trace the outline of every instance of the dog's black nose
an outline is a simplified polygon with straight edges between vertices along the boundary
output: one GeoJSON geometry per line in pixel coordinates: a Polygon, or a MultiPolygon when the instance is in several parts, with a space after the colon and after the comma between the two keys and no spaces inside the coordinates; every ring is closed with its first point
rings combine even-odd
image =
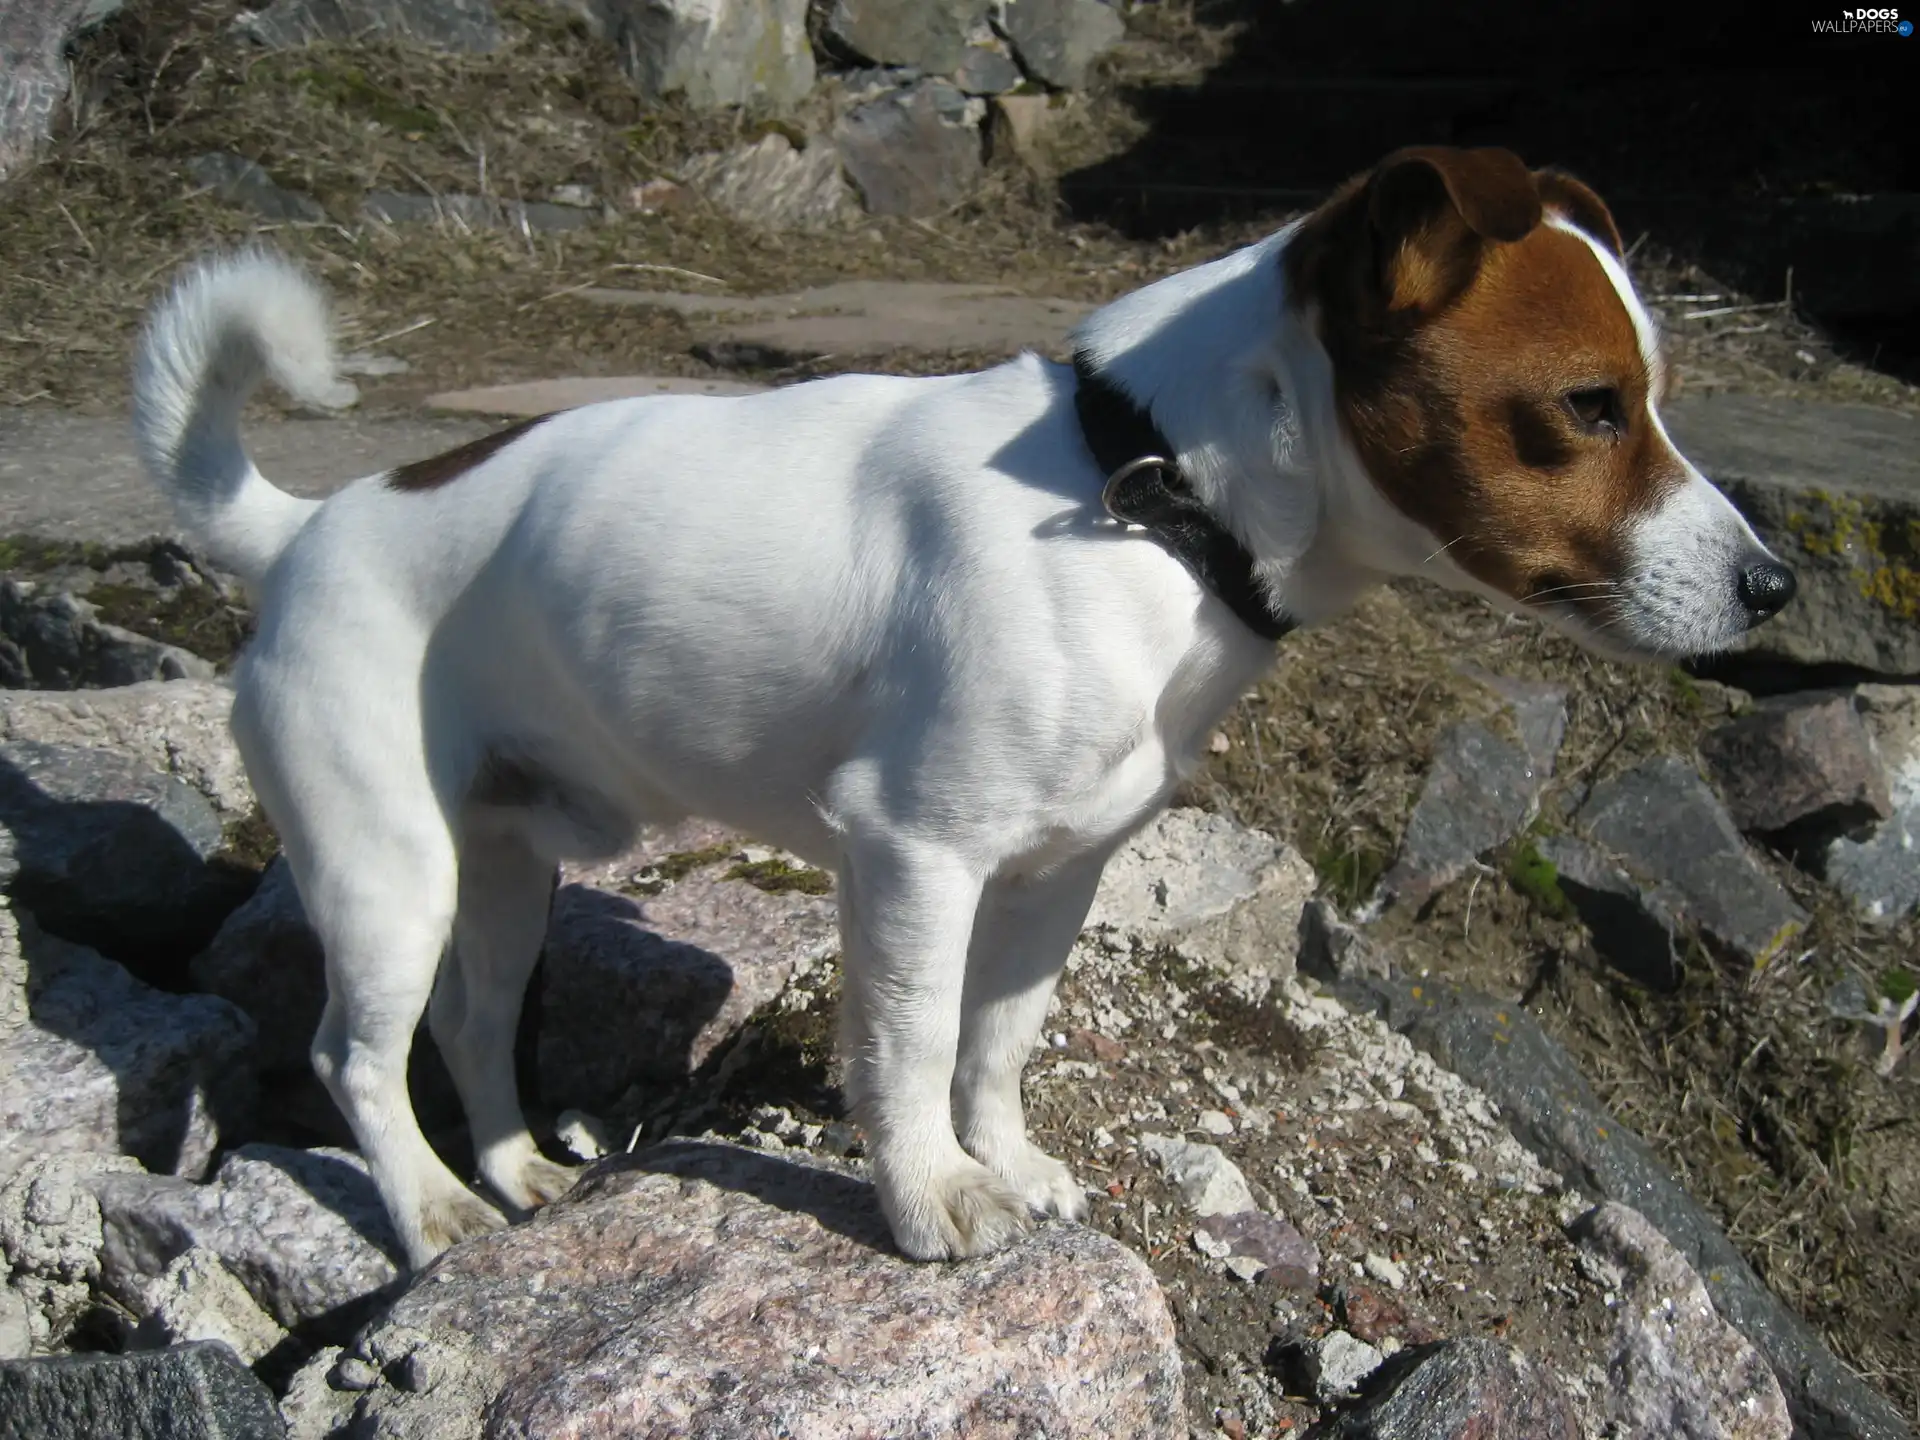
{"type": "Polygon", "coordinates": [[[1749,613],[1751,625],[1757,625],[1776,614],[1792,600],[1797,590],[1797,581],[1792,571],[1776,561],[1768,560],[1748,566],[1742,571],[1738,583],[1739,598],[1749,613]]]}

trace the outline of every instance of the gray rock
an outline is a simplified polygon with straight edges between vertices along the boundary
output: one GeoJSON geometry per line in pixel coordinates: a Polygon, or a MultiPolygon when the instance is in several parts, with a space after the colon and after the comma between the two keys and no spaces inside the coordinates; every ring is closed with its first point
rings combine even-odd
{"type": "Polygon", "coordinates": [[[867,211],[881,215],[926,216],[941,213],[969,193],[983,169],[981,132],[968,120],[964,96],[948,82],[924,80],[852,110],[838,122],[834,136],[845,170],[862,195],[867,211]]]}
{"type": "Polygon", "coordinates": [[[81,1355],[0,1363],[0,1440],[87,1440],[111,1435],[116,1440],[284,1440],[284,1427],[271,1393],[223,1343],[197,1343],[159,1351],[121,1355],[81,1355]]]}
{"type": "Polygon", "coordinates": [[[1503,737],[1487,722],[1469,720],[1450,727],[1438,738],[1431,766],[1403,838],[1400,855],[1383,882],[1384,889],[1402,903],[1417,905],[1466,872],[1481,854],[1511,839],[1531,818],[1546,778],[1523,746],[1503,737]]]}
{"type": "Polygon", "coordinates": [[[33,1346],[32,1326],[26,1296],[18,1290],[0,1283],[0,1361],[24,1358],[32,1353],[33,1346]]]}
{"type": "Polygon", "coordinates": [[[1663,409],[1663,418],[1682,450],[1727,493],[1798,576],[1798,597],[1779,616],[1750,632],[1741,649],[1803,663],[1838,662],[1896,675],[1920,672],[1920,421],[1888,409],[1730,394],[1682,396],[1663,409]]]}
{"type": "Polygon", "coordinates": [[[1189,1142],[1176,1137],[1142,1134],[1139,1138],[1140,1150],[1155,1160],[1186,1203],[1201,1217],[1236,1215],[1259,1209],[1242,1172],[1217,1146],[1189,1142]]]}
{"type": "Polygon", "coordinates": [[[1555,867],[1557,885],[1588,930],[1595,952],[1621,973],[1652,990],[1672,991],[1681,980],[1679,900],[1658,886],[1640,883],[1595,847],[1569,835],[1541,838],[1536,847],[1542,858],[1555,867]]]}
{"type": "Polygon", "coordinates": [[[710,110],[736,106],[777,109],[795,104],[811,90],[816,74],[806,28],[807,0],[608,0],[607,33],[621,51],[624,67],[643,97],[651,101],[677,94],[696,109],[710,110]]]}
{"type": "Polygon", "coordinates": [[[1591,1196],[1630,1205],[1648,1219],[1702,1277],[1716,1309],[1766,1357],[1786,1396],[1797,1425],[1816,1440],[1912,1440],[1912,1433],[1893,1406],[1835,1357],[1818,1335],[1766,1287],[1717,1224],[1658,1161],[1641,1139],[1604,1108],[1577,1066],[1524,1010],[1428,981],[1356,980],[1337,987],[1343,1001],[1374,1012],[1449,1070],[1482,1089],[1499,1107],[1514,1135],[1571,1186],[1591,1196]]]}
{"type": "Polygon", "coordinates": [[[965,54],[969,35],[990,9],[985,0],[835,0],[825,20],[825,34],[834,43],[878,65],[912,67],[932,74],[949,74],[959,66],[965,54]]]}
{"type": "Polygon", "coordinates": [[[55,939],[18,916],[30,974],[29,1021],[0,1035],[0,1067],[10,1078],[0,1089],[0,1180],[37,1156],[61,1154],[133,1155],[155,1171],[194,1176],[203,1173],[219,1144],[245,1130],[258,1103],[252,1060],[253,1028],[246,1016],[217,997],[172,994],[150,988],[92,950],[55,939]]]}
{"type": "Polygon", "coordinates": [[[739,840],[712,825],[696,822],[649,837],[640,849],[610,865],[570,871],[555,897],[540,978],[537,1066],[542,1099],[549,1107],[607,1111],[633,1084],[675,1084],[697,1069],[785,984],[797,965],[823,960],[837,949],[837,914],[830,899],[802,893],[770,894],[741,879],[726,878],[740,857],[739,840]]]}
{"type": "Polygon", "coordinates": [[[271,48],[299,47],[318,42],[337,42],[368,38],[399,40],[428,48],[480,54],[497,49],[502,35],[490,0],[273,0],[266,8],[242,16],[237,25],[255,40],[271,48]]]}
{"type": "Polygon", "coordinates": [[[400,1276],[400,1248],[364,1162],[348,1151],[248,1145],[227,1156],[211,1182],[203,1186],[156,1176],[109,1174],[91,1182],[102,1226],[100,1286],[130,1306],[138,1306],[150,1282],[190,1250],[214,1255],[279,1326],[342,1339],[365,1315],[371,1301],[400,1276]]]}
{"type": "Polygon", "coordinates": [[[130,685],[153,680],[212,679],[215,666],[187,651],[101,620],[98,607],[79,594],[11,579],[0,579],[0,683],[9,689],[40,688],[66,689],[130,685]]]}
{"type": "Polygon", "coordinates": [[[962,1265],[919,1265],[897,1258],[869,1184],[839,1173],[729,1146],[678,1143],[615,1159],[528,1223],[454,1248],[424,1274],[359,1348],[384,1374],[356,1405],[354,1435],[428,1440],[542,1434],[803,1434],[825,1440],[871,1435],[1096,1434],[1171,1440],[1186,1434],[1178,1353],[1167,1305],[1142,1260],[1088,1227],[1049,1224],[1002,1253],[962,1265]]]}
{"type": "Polygon", "coordinates": [[[1349,1395],[1383,1364],[1385,1357],[1381,1351],[1343,1330],[1334,1330],[1307,1346],[1304,1356],[1306,1376],[1316,1398],[1323,1404],[1331,1404],[1349,1395]]]}
{"type": "Polygon", "coordinates": [[[1223,1246],[1226,1256],[1241,1257],[1258,1262],[1261,1277],[1290,1290],[1312,1291],[1316,1286],[1321,1261],[1317,1247],[1286,1220],[1254,1210],[1204,1217],[1195,1229],[1209,1238],[1216,1255],[1223,1246]]]}
{"type": "Polygon", "coordinates": [[[545,232],[579,229],[592,224],[593,214],[580,208],[543,202],[500,201],[492,197],[457,194],[428,195],[383,190],[370,192],[363,203],[362,214],[366,220],[393,225],[438,224],[468,230],[503,229],[545,232]]]}
{"type": "Polygon", "coordinates": [[[3,1294],[18,1299],[32,1349],[44,1351],[60,1346],[92,1306],[104,1236],[100,1211],[90,1187],[92,1177],[101,1172],[140,1173],[139,1163],[121,1156],[54,1155],[30,1161],[0,1182],[0,1270],[12,1270],[3,1294]]]}
{"type": "Polygon", "coordinates": [[[1786,1440],[1795,1432],[1784,1397],[1764,1358],[1716,1312],[1702,1281],[1675,1247],[1643,1216],[1625,1204],[1607,1203],[1583,1215],[1572,1228],[1583,1250],[1619,1277],[1613,1343],[1608,1359],[1608,1417],[1618,1433],[1681,1440],[1786,1440]]]}
{"type": "Polygon", "coordinates": [[[1014,89],[1022,83],[1024,77],[1012,56],[998,43],[968,45],[951,77],[956,87],[967,95],[998,96],[1014,89]]]}
{"type": "Polygon", "coordinates": [[[308,922],[286,859],[275,857],[253,895],[227,918],[209,946],[190,962],[189,971],[195,988],[231,1002],[251,1017],[256,1025],[256,1054],[261,1070],[274,1074],[305,1073],[309,1068],[308,1052],[327,999],[324,960],[319,938],[308,922]]]}
{"type": "Polygon", "coordinates": [[[1297,850],[1268,834],[1195,809],[1179,808],[1162,813],[1115,855],[1107,867],[1086,921],[1089,929],[1103,929],[1174,949],[1191,962],[1221,974],[1247,992],[1262,992],[1291,973],[1299,943],[1302,911],[1317,884],[1311,868],[1297,850]]]}
{"type": "Polygon", "coordinates": [[[335,1440],[351,1416],[356,1392],[335,1388],[331,1376],[343,1353],[340,1347],[324,1347],[295,1374],[280,1402],[280,1410],[287,1427],[287,1440],[335,1440]]]}
{"type": "Polygon", "coordinates": [[[1494,674],[1464,664],[1456,668],[1462,676],[1478,684],[1500,702],[1543,784],[1553,773],[1568,723],[1566,691],[1561,687],[1494,674]]]}
{"type": "Polygon", "coordinates": [[[1361,976],[1389,977],[1393,972],[1390,958],[1367,938],[1359,928],[1341,920],[1337,908],[1327,899],[1314,898],[1302,907],[1299,920],[1297,966],[1301,972],[1329,982],[1361,976]]]}
{"type": "Polygon", "coordinates": [[[225,820],[244,817],[254,809],[254,799],[228,724],[233,692],[222,683],[182,680],[134,684],[116,688],[70,692],[42,691],[0,691],[0,742],[24,741],[116,751],[144,762],[153,770],[177,777],[204,795],[225,820]]]}
{"type": "Polygon", "coordinates": [[[1877,924],[1892,924],[1920,906],[1920,796],[1897,804],[1894,814],[1863,841],[1842,837],[1830,842],[1822,862],[1822,877],[1848,896],[1865,919],[1877,924]]]}
{"type": "MultiPolygon", "coordinates": [[[[1486,1339],[1461,1339],[1419,1348],[1381,1370],[1364,1401],[1338,1418],[1326,1432],[1327,1440],[1579,1440],[1582,1433],[1568,1395],[1549,1371],[1514,1350],[1486,1339]]],[[[1665,1431],[1625,1432],[1649,1440],[1665,1431]]]]}
{"type": "Polygon", "coordinates": [[[260,165],[244,157],[228,152],[213,152],[199,156],[188,162],[188,173],[197,184],[212,191],[219,199],[272,221],[317,223],[326,221],[326,212],[312,197],[277,185],[260,165]]]}
{"type": "Polygon", "coordinates": [[[69,89],[70,75],[66,51],[76,37],[120,9],[119,0],[13,0],[0,13],[0,181],[23,169],[50,134],[69,89]]]}
{"type": "Polygon", "coordinates": [[[1893,812],[1886,778],[1869,729],[1851,695],[1791,696],[1759,702],[1750,712],[1708,732],[1699,747],[1709,775],[1737,826],[1743,831],[1770,834],[1794,830],[1797,836],[1817,833],[1828,837],[1885,819],[1893,812]]]}
{"type": "Polygon", "coordinates": [[[1848,895],[1866,920],[1881,924],[1895,922],[1920,904],[1920,782],[1920,686],[1873,685],[1860,685],[1855,694],[1888,777],[1892,816],[1866,837],[1841,837],[1830,843],[1821,864],[1822,877],[1848,895]]]}
{"type": "Polygon", "coordinates": [[[1686,761],[1663,755],[1596,787],[1576,817],[1592,838],[1639,871],[1664,881],[1686,918],[1750,962],[1761,966],[1777,956],[1806,926],[1807,915],[1751,856],[1722,804],[1686,761]]]}
{"type": "Polygon", "coordinates": [[[1123,38],[1126,29],[1115,8],[1099,0],[1007,0],[1000,23],[1027,73],[1055,88],[1076,89],[1085,84],[1089,65],[1123,38]]]}
{"type": "Polygon", "coordinates": [[[245,1364],[252,1366],[288,1339],[286,1332],[262,1311],[248,1290],[208,1251],[193,1248],[176,1258],[161,1275],[146,1285],[139,1310],[142,1318],[134,1337],[134,1348],[147,1349],[199,1341],[217,1341],[231,1348],[245,1364]]]}
{"type": "Polygon", "coordinates": [[[839,153],[833,144],[819,139],[798,150],[784,134],[769,133],[750,145],[696,157],[682,171],[683,180],[701,192],[717,208],[736,219],[771,230],[809,230],[827,227],[858,212],[857,198],[842,172],[839,153]]]}
{"type": "Polygon", "coordinates": [[[220,819],[204,796],[183,781],[115,751],[28,741],[0,742],[0,831],[11,837],[10,856],[0,855],[0,883],[50,931],[123,959],[150,973],[203,947],[253,887],[253,876],[218,859],[226,840],[220,819]]]}

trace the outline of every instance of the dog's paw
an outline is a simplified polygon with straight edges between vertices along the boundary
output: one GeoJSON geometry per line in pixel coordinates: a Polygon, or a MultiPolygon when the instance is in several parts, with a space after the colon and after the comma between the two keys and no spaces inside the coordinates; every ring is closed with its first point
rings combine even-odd
{"type": "Polygon", "coordinates": [[[1084,1188],[1067,1165],[1023,1139],[1021,1151],[1009,1162],[990,1163],[992,1168],[1019,1194],[1034,1213],[1079,1222],[1087,1220],[1089,1211],[1084,1188]]]}
{"type": "Polygon", "coordinates": [[[561,1198],[570,1191],[585,1168],[566,1166],[537,1155],[525,1161],[520,1168],[516,1190],[509,1198],[519,1207],[531,1211],[561,1198]]]}
{"type": "Polygon", "coordinates": [[[417,1270],[445,1250],[464,1241],[505,1227],[508,1222],[501,1212],[470,1191],[462,1188],[431,1197],[421,1209],[419,1243],[407,1245],[411,1266],[417,1270]]]}
{"type": "Polygon", "coordinates": [[[1032,1212],[1026,1199],[999,1176],[968,1158],[922,1184],[909,1187],[878,1181],[882,1202],[898,1246],[909,1257],[920,1260],[945,1260],[969,1258],[991,1254],[1018,1239],[1032,1228],[1032,1212]]]}

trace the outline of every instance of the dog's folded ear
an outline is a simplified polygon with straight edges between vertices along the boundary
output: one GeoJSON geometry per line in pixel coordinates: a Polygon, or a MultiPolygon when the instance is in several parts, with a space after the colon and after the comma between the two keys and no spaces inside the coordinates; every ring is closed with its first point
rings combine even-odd
{"type": "Polygon", "coordinates": [[[1535,171],[1533,177],[1543,205],[1608,249],[1616,259],[1624,258],[1624,246],[1617,226],[1607,206],[1597,193],[1572,175],[1553,167],[1535,171]]]}
{"type": "Polygon", "coordinates": [[[1431,312],[1458,296],[1473,281],[1488,244],[1518,241],[1540,224],[1543,204],[1534,177],[1513,152],[1495,148],[1414,147],[1390,154],[1371,174],[1363,190],[1376,286],[1385,312],[1431,312]]]}
{"type": "MultiPolygon", "coordinates": [[[[1537,178],[1514,153],[1503,149],[1427,146],[1399,150],[1343,187],[1306,221],[1285,255],[1294,302],[1318,309],[1324,339],[1342,343],[1391,336],[1437,312],[1469,288],[1493,246],[1522,240],[1542,222],[1544,197],[1537,178]]],[[[1552,183],[1570,211],[1585,214],[1590,190],[1557,175],[1552,183]]]]}

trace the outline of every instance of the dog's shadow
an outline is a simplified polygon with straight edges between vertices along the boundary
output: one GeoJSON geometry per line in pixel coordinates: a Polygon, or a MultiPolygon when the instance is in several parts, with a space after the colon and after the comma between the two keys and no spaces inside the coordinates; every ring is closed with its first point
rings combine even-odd
{"type": "Polygon", "coordinates": [[[771,1155],[734,1145],[710,1141],[674,1138],[597,1163],[573,1190],[573,1199],[586,1200],[616,1185],[619,1176],[637,1173],[665,1175],[705,1182],[748,1197],[775,1210],[812,1217],[824,1229],[882,1254],[899,1256],[870,1180],[822,1164],[771,1155]]]}

